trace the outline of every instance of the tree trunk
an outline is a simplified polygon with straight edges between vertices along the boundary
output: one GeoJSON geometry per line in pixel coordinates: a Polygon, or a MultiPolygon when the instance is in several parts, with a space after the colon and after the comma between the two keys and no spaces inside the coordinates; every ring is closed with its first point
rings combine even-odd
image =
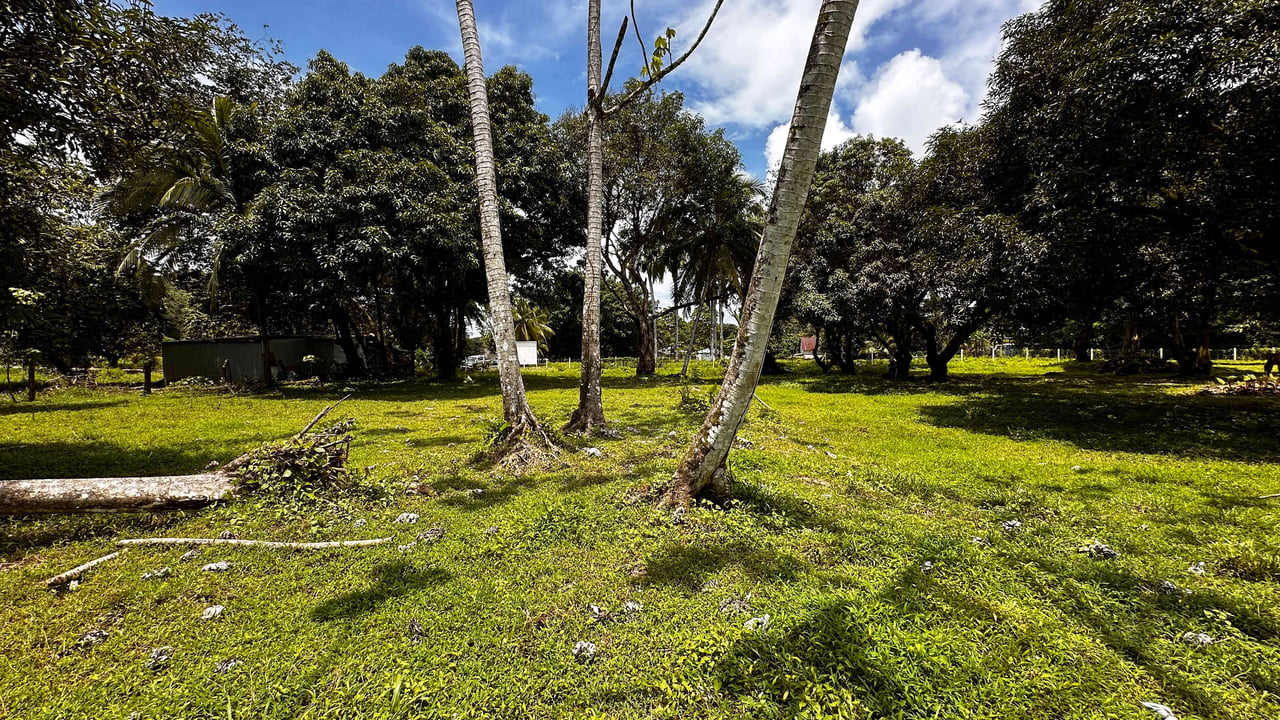
{"type": "Polygon", "coordinates": [[[910,376],[910,371],[913,360],[913,350],[910,331],[904,332],[900,331],[892,335],[893,345],[885,349],[890,353],[889,366],[885,377],[894,380],[907,380],[910,376]]]}
{"type": "Polygon", "coordinates": [[[1198,347],[1194,366],[1195,374],[1200,375],[1209,375],[1213,364],[1210,351],[1210,344],[1213,332],[1212,325],[1206,321],[1201,323],[1200,341],[1198,347]]]}
{"type": "Polygon", "coordinates": [[[639,340],[636,376],[653,376],[656,372],[656,361],[654,355],[654,339],[655,331],[653,317],[642,313],[637,318],[639,333],[639,340]]]}
{"type": "Polygon", "coordinates": [[[228,498],[233,490],[230,477],[222,474],[201,474],[181,476],[98,478],[43,479],[0,481],[0,515],[48,514],[53,513],[88,513],[145,512],[197,508],[228,498]]]}
{"type": "Polygon", "coordinates": [[[1091,360],[1090,355],[1090,348],[1091,340],[1088,323],[1076,333],[1074,345],[1074,351],[1077,362],[1088,362],[1091,360]]]}
{"type": "Polygon", "coordinates": [[[144,362],[143,367],[144,382],[143,387],[143,395],[150,395],[152,392],[152,374],[155,364],[154,360],[149,358],[144,362]]]}
{"type": "Polygon", "coordinates": [[[602,237],[604,192],[603,169],[602,99],[600,95],[601,73],[600,0],[588,0],[588,37],[587,142],[588,185],[587,192],[587,225],[584,276],[584,296],[582,318],[582,341],[579,403],[563,430],[591,434],[605,427],[602,399],[602,363],[600,349],[600,322],[602,267],[602,237]]]}
{"type": "Polygon", "coordinates": [[[1122,359],[1130,360],[1136,357],[1140,346],[1140,337],[1137,330],[1137,325],[1135,321],[1131,319],[1126,322],[1125,326],[1120,355],[1122,359]]]}
{"type": "Polygon", "coordinates": [[[271,341],[268,329],[264,299],[260,291],[256,297],[258,319],[261,348],[261,359],[264,383],[268,386],[275,386],[274,378],[271,371],[275,363],[271,347],[271,341]]]}
{"type": "Polygon", "coordinates": [[[352,331],[350,319],[346,312],[340,309],[336,309],[333,314],[333,320],[337,334],[338,343],[342,348],[347,360],[343,373],[344,377],[359,377],[365,375],[365,365],[361,357],[359,348],[352,331]]]}
{"type": "Polygon", "coordinates": [[[754,395],[799,220],[812,180],[836,82],[858,0],[824,0],[820,9],[772,199],[741,316],[736,342],[720,389],[701,428],[680,463],[663,500],[664,505],[686,506],[697,495],[709,492],[728,494],[727,457],[754,395]]]}
{"type": "Polygon", "coordinates": [[[512,427],[512,437],[526,430],[538,430],[538,424],[527,402],[516,350],[515,331],[502,243],[493,148],[486,82],[482,63],[481,50],[471,0],[457,0],[457,8],[462,39],[475,145],[476,179],[479,198],[481,235],[495,344],[498,362],[505,421],[512,427]]]}
{"type": "Polygon", "coordinates": [[[688,374],[689,365],[696,348],[698,326],[702,308],[699,304],[694,310],[688,341],[688,345],[680,375],[681,378],[686,378],[688,374]]]}
{"type": "Polygon", "coordinates": [[[766,350],[761,371],[763,375],[779,375],[783,372],[773,351],[771,350],[766,350]]]}
{"type": "MultiPolygon", "coordinates": [[[[815,343],[813,353],[813,360],[824,373],[828,372],[830,367],[828,363],[823,359],[821,354],[823,334],[823,330],[820,326],[815,329],[815,343]]],[[[826,334],[829,343],[830,339],[830,330],[826,334]]]]}

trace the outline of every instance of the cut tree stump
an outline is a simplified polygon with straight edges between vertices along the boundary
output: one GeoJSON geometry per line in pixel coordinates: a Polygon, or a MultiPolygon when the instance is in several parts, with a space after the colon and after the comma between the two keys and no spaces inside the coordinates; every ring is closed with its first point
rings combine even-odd
{"type": "Polygon", "coordinates": [[[145,512],[200,508],[233,496],[232,476],[225,474],[213,474],[143,477],[32,479],[0,481],[0,515],[12,515],[97,512],[102,513],[145,512]]]}

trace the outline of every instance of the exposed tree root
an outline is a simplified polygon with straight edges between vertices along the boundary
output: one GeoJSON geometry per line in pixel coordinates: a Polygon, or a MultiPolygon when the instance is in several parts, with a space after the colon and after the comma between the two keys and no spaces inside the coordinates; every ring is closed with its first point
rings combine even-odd
{"type": "Polygon", "coordinates": [[[731,499],[731,479],[726,467],[722,466],[714,471],[711,478],[701,483],[691,476],[682,473],[683,467],[678,470],[659,500],[658,506],[664,509],[687,508],[697,499],[703,499],[718,504],[722,504],[731,499]]]}
{"type": "Polygon", "coordinates": [[[493,463],[502,469],[517,473],[546,467],[559,458],[559,449],[548,433],[535,422],[526,422],[504,429],[480,456],[482,460],[493,463]]]}

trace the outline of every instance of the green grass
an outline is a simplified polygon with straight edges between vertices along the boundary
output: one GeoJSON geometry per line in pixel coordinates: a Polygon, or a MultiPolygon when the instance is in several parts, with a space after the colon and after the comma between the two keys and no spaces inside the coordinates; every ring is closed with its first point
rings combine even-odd
{"type": "MultiPolygon", "coordinates": [[[[514,718],[518,717],[721,718],[1156,718],[1141,701],[1169,704],[1181,718],[1268,719],[1280,716],[1280,501],[1255,498],[1280,491],[1280,405],[1270,398],[1203,396],[1172,378],[1113,378],[1067,364],[1011,359],[960,362],[949,385],[887,384],[875,374],[821,375],[802,365],[764,383],[758,394],[777,412],[752,415],[740,436],[753,444],[731,455],[737,498],[727,509],[698,507],[676,525],[642,491],[667,479],[701,416],[680,406],[680,382],[669,375],[642,382],[613,370],[606,379],[606,410],[621,438],[568,442],[562,463],[518,478],[471,462],[500,406],[492,372],[467,385],[418,381],[358,387],[340,411],[359,422],[350,460],[385,497],[336,500],[303,513],[260,499],[183,515],[0,520],[0,709],[0,716],[16,718],[514,718]],[[196,562],[178,562],[183,549],[134,548],[89,574],[75,591],[53,594],[42,579],[109,551],[118,537],[212,536],[227,529],[248,539],[317,540],[395,536],[386,546],[309,554],[206,548],[196,562]],[[157,673],[142,667],[152,647],[172,646],[172,661],[157,673]],[[441,542],[397,549],[434,525],[447,529],[441,542]],[[596,662],[576,663],[571,650],[580,639],[598,646],[596,662]],[[721,603],[749,594],[752,614],[722,613],[721,603]],[[1120,556],[1098,560],[1076,550],[1097,540],[1120,556]],[[1197,648],[1179,640],[1184,632],[1205,632],[1222,642],[1197,648]],[[235,566],[228,574],[200,573],[200,564],[225,559],[235,566]],[[403,494],[414,480],[432,484],[436,497],[403,494]],[[95,648],[75,646],[90,629],[109,633],[95,648]],[[198,619],[212,603],[227,607],[219,621],[198,619]],[[142,572],[171,566],[168,579],[141,581],[142,572]],[[744,621],[768,613],[770,627],[751,632],[744,621]],[[417,526],[392,523],[401,511],[421,514],[417,526]],[[218,675],[214,664],[233,656],[244,664],[218,675]],[[596,622],[592,604],[612,610],[615,620],[596,622]],[[629,599],[644,605],[633,617],[621,610],[629,599]],[[579,452],[589,444],[602,449],[602,459],[579,452]]],[[[0,478],[182,473],[294,433],[342,390],[244,396],[172,389],[147,398],[125,392],[62,390],[32,403],[0,403],[0,478]]],[[[556,366],[527,375],[532,406],[548,422],[562,422],[577,401],[576,375],[556,366]]],[[[710,365],[700,367],[702,393],[715,386],[710,365]]]]}

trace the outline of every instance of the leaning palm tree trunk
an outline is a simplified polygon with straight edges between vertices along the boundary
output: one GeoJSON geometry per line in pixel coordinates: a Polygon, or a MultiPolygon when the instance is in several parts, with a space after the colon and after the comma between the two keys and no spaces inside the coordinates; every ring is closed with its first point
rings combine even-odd
{"type": "Polygon", "coordinates": [[[504,418],[511,427],[513,438],[527,430],[538,430],[538,424],[528,404],[518,362],[513,315],[503,252],[487,90],[476,23],[471,0],[456,0],[462,40],[474,136],[477,185],[479,197],[482,243],[496,350],[498,359],[504,418]]]}
{"type": "Polygon", "coordinates": [[[667,505],[687,505],[693,497],[705,492],[727,493],[726,459],[753,396],[758,381],[793,241],[813,176],[840,65],[857,5],[857,0],[824,0],[820,9],[770,207],[741,316],[743,320],[721,388],[701,428],[678,467],[662,502],[667,505]]]}
{"type": "Polygon", "coordinates": [[[603,178],[603,150],[601,80],[602,54],[600,32],[600,0],[588,0],[588,85],[586,109],[587,121],[588,206],[584,279],[583,328],[579,404],[564,430],[589,434],[605,427],[601,388],[602,364],[599,344],[602,270],[603,178]]]}

